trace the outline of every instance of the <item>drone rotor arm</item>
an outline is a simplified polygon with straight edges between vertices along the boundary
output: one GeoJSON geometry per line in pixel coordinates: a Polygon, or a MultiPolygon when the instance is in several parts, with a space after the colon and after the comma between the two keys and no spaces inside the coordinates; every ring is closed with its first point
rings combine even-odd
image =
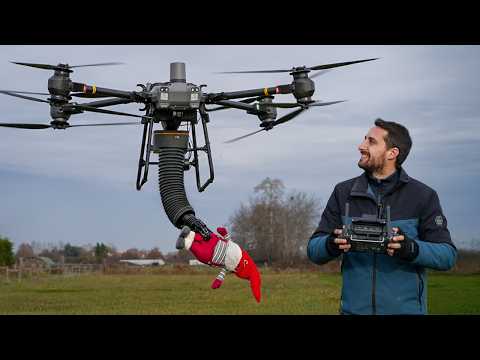
{"type": "Polygon", "coordinates": [[[69,104],[64,106],[64,111],[71,111],[73,110],[74,112],[78,110],[83,111],[95,112],[100,113],[115,115],[126,116],[141,118],[145,118],[145,116],[138,115],[127,113],[97,108],[81,104],[69,104]]]}
{"type": "MultiPolygon", "coordinates": [[[[215,104],[220,105],[221,105],[226,108],[236,108],[241,110],[245,110],[250,112],[257,113],[258,111],[256,106],[254,105],[247,104],[243,102],[239,102],[226,100],[220,100],[215,102],[215,104]]],[[[221,110],[219,109],[217,108],[217,110],[221,110]]]]}
{"type": "Polygon", "coordinates": [[[258,73],[277,73],[290,72],[293,70],[291,69],[283,69],[281,70],[263,70],[245,71],[237,71],[219,72],[214,72],[217,74],[239,74],[258,73]]]}
{"type": "Polygon", "coordinates": [[[208,94],[208,99],[211,99],[211,103],[214,103],[220,100],[225,100],[242,98],[249,97],[264,97],[273,96],[279,94],[289,94],[293,92],[293,90],[290,84],[273,87],[268,87],[257,89],[236,91],[234,92],[224,92],[216,94],[208,94]]]}
{"type": "Polygon", "coordinates": [[[106,96],[122,98],[127,99],[136,99],[136,92],[132,92],[120,90],[105,88],[98,87],[94,85],[89,85],[81,83],[72,82],[72,91],[77,92],[81,92],[85,94],[92,95],[106,96]]]}
{"type": "MultiPolygon", "coordinates": [[[[242,103],[248,104],[259,100],[264,97],[252,97],[254,98],[249,98],[239,101],[242,103]]],[[[232,107],[224,106],[220,106],[214,108],[206,109],[206,111],[210,112],[215,111],[227,109],[231,108],[232,107]]]]}
{"type": "Polygon", "coordinates": [[[81,124],[71,125],[68,127],[78,127],[97,126],[110,126],[129,125],[140,125],[143,123],[139,122],[120,122],[118,123],[103,123],[85,124],[81,124]]]}
{"type": "Polygon", "coordinates": [[[109,95],[87,94],[86,94],[82,92],[78,92],[74,93],[71,93],[68,95],[81,98],[101,98],[110,97],[109,95]]]}
{"type": "Polygon", "coordinates": [[[79,104],[77,105],[92,107],[98,108],[101,107],[117,105],[124,104],[128,104],[134,102],[133,100],[129,99],[117,98],[113,98],[115,99],[108,99],[90,102],[86,103],[79,104]]]}

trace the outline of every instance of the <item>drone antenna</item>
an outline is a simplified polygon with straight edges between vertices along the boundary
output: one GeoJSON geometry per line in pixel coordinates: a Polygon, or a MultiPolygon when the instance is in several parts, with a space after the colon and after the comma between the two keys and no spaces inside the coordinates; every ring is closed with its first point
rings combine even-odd
{"type": "Polygon", "coordinates": [[[175,63],[170,63],[170,81],[173,82],[181,82],[185,83],[186,82],[186,78],[185,63],[179,62],[173,62],[175,63]]]}

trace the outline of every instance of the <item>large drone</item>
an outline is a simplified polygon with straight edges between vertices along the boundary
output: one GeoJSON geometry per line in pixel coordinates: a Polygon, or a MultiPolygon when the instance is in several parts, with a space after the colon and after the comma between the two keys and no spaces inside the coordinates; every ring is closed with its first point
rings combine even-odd
{"type": "Polygon", "coordinates": [[[234,142],[263,131],[268,131],[281,124],[288,122],[311,107],[332,105],[343,101],[320,102],[312,99],[315,89],[313,78],[333,68],[375,60],[376,58],[368,59],[306,67],[302,66],[284,70],[232,71],[222,73],[290,73],[294,79],[291,83],[278,86],[228,92],[206,93],[201,90],[207,85],[197,85],[186,81],[185,63],[177,62],[170,64],[170,81],[164,82],[137,84],[139,91],[128,91],[105,88],[72,81],[70,75],[74,68],[82,67],[121,64],[115,62],[70,66],[66,64],[53,65],[17,62],[14,64],[55,71],[48,81],[48,93],[0,90],[0,93],[33,101],[49,104],[52,121],[48,124],[0,123],[4,127],[27,129],[64,129],[83,126],[100,126],[143,125],[143,130],[136,185],[138,191],[147,182],[149,165],[158,165],[160,189],[163,205],[170,220],[176,227],[187,225],[208,237],[209,230],[195,215],[185,196],[183,173],[191,167],[195,167],[197,187],[201,193],[214,179],[214,172],[207,126],[209,119],[209,112],[232,108],[242,110],[260,119],[260,130],[233,139],[226,142],[234,142]],[[88,124],[69,124],[70,117],[85,112],[95,112],[114,115],[141,118],[136,122],[119,122],[88,124]],[[105,107],[130,103],[143,103],[144,116],[111,110],[103,109],[105,107]],[[209,166],[209,178],[201,185],[198,151],[206,152],[209,166]],[[201,120],[205,144],[201,147],[197,143],[196,128],[199,113],[201,120]],[[295,102],[273,102],[275,96],[282,94],[294,94],[295,102]],[[87,98],[105,98],[101,100],[82,103],[72,102],[72,97],[87,98]],[[297,109],[277,119],[277,108],[297,108],[297,109]],[[150,162],[150,152],[159,153],[159,162],[150,162]],[[47,100],[25,95],[48,95],[47,100]],[[161,123],[162,130],[153,130],[155,124],[161,123]],[[187,125],[187,131],[178,129],[187,125]],[[310,76],[310,71],[319,71],[310,76]],[[207,108],[207,104],[218,106],[207,108]],[[192,144],[189,140],[190,134],[191,129],[192,144]]]}

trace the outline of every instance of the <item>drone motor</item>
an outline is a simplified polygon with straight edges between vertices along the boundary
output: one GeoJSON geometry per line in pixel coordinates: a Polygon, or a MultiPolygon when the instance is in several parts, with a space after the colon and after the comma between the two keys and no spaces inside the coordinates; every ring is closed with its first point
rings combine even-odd
{"type": "Polygon", "coordinates": [[[293,81],[291,85],[293,94],[296,99],[298,103],[307,103],[312,101],[312,98],[311,98],[315,91],[315,83],[308,76],[309,70],[305,70],[305,68],[300,68],[290,73],[293,77],[293,81]]]}

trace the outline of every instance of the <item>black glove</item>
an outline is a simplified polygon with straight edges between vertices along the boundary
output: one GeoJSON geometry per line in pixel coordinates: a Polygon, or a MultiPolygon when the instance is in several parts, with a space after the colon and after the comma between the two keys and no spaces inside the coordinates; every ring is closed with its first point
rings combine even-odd
{"type": "Polygon", "coordinates": [[[330,256],[337,257],[343,253],[343,250],[339,248],[339,245],[341,244],[336,244],[334,241],[334,239],[341,235],[337,235],[332,232],[332,234],[327,238],[326,245],[327,252],[328,252],[330,256]]]}
{"type": "Polygon", "coordinates": [[[404,235],[404,240],[397,243],[401,245],[400,249],[395,249],[394,254],[397,257],[406,261],[413,261],[418,255],[419,251],[419,247],[417,243],[406,235],[403,231],[399,228],[396,236],[400,235],[404,235]]]}

